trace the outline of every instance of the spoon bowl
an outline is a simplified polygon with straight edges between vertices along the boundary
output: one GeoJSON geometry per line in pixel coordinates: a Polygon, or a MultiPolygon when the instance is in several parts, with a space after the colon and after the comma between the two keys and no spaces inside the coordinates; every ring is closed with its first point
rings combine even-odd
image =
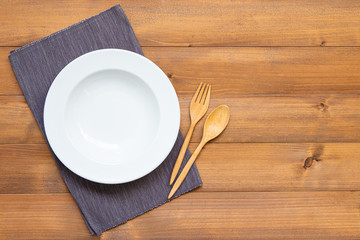
{"type": "Polygon", "coordinates": [[[230,117],[230,111],[228,106],[224,105],[221,105],[214,110],[213,110],[207,118],[204,126],[203,133],[203,137],[202,141],[206,141],[207,142],[213,139],[222,133],[223,131],[226,127],[229,121],[230,117]]]}

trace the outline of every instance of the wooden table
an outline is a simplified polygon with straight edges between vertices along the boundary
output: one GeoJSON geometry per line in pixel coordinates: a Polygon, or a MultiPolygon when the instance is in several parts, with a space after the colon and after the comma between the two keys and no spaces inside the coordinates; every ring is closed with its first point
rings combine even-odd
{"type": "MultiPolygon", "coordinates": [[[[232,113],[228,128],[221,136],[205,147],[197,162],[204,183],[202,187],[103,234],[100,239],[213,239],[360,239],[360,2],[355,0],[284,0],[280,1],[254,0],[233,1],[227,0],[190,1],[186,0],[121,0],[121,4],[131,23],[145,54],[166,72],[178,94],[181,106],[181,130],[185,133],[189,125],[189,102],[194,91],[202,80],[213,85],[210,110],[220,104],[228,104],[232,113]]],[[[118,1],[102,0],[61,0],[53,1],[39,0],[17,1],[1,0],[0,5],[0,222],[0,239],[91,239],[90,235],[75,203],[62,180],[14,76],[7,57],[10,50],[38,39],[115,5],[118,1]]],[[[190,147],[192,151],[200,139],[203,120],[196,129],[190,147]]]]}

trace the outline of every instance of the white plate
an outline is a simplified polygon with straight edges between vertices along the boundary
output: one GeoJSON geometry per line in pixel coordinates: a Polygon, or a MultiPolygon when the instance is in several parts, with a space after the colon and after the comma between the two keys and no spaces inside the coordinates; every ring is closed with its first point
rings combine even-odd
{"type": "Polygon", "coordinates": [[[69,63],[57,76],[51,86],[46,98],[44,110],[44,122],[47,138],[54,152],[64,165],[77,174],[82,177],[95,182],[112,184],[129,182],[148,174],[161,164],[172,148],[177,138],[180,122],[180,111],[176,92],[166,75],[152,62],[143,56],[129,51],[116,49],[104,49],[91,52],[81,56],[69,63]]]}

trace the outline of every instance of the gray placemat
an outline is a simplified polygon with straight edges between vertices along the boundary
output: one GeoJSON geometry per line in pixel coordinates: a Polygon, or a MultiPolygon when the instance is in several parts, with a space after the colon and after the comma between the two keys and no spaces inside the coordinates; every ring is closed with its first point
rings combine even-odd
{"type": "MultiPolygon", "coordinates": [[[[11,52],[9,59],[20,86],[34,116],[46,140],[43,121],[43,110],[45,98],[49,88],[58,73],[71,61],[81,55],[94,50],[106,48],[115,48],[124,49],[143,54],[135,35],[120,5],[117,5],[99,14],[11,52]]],[[[76,202],[91,233],[99,235],[104,231],[125,222],[166,202],[170,190],[169,181],[172,169],[183,141],[183,135],[179,132],[178,138],[171,152],[162,164],[155,170],[141,179],[125,184],[109,185],[96,183],[83,179],[66,168],[49,148],[67,186],[76,202]]],[[[200,186],[202,182],[197,169],[194,165],[180,188],[174,197],[178,196],[200,186]]],[[[191,152],[187,151],[182,168],[190,156],[191,152]]]]}

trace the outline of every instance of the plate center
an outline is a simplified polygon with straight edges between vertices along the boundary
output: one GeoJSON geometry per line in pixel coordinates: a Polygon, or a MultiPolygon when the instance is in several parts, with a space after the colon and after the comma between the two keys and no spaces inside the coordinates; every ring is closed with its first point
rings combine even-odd
{"type": "Polygon", "coordinates": [[[65,122],[67,133],[76,149],[83,155],[91,160],[105,164],[117,164],[126,163],[128,159],[132,159],[150,145],[155,137],[159,128],[160,114],[158,102],[154,94],[148,85],[140,78],[135,75],[125,71],[109,69],[97,72],[90,75],[83,79],[74,89],[71,94],[66,106],[65,122]]]}

